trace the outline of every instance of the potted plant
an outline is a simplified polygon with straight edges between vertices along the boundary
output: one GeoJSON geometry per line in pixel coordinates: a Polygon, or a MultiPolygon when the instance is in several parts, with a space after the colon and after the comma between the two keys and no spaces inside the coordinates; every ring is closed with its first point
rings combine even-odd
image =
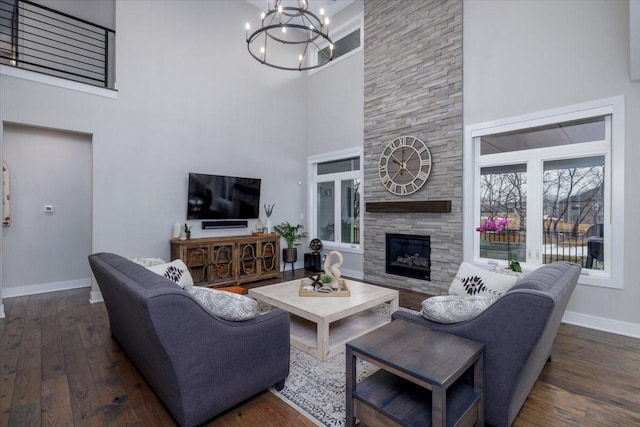
{"type": "Polygon", "coordinates": [[[192,226],[188,226],[185,222],[184,226],[184,230],[186,237],[186,239],[190,239],[191,237],[191,230],[192,226]]]}
{"type": "Polygon", "coordinates": [[[295,263],[297,260],[297,246],[301,244],[301,239],[306,238],[309,233],[300,231],[304,227],[301,225],[292,225],[287,221],[286,221],[274,227],[275,231],[284,239],[287,245],[287,248],[283,248],[283,262],[295,263]]]}

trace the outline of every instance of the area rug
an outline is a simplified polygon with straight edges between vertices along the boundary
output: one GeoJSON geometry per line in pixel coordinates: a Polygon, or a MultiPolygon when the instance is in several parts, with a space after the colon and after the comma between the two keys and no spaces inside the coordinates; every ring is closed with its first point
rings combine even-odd
{"type": "MultiPolygon", "coordinates": [[[[321,362],[317,359],[291,346],[290,373],[286,380],[284,389],[279,392],[272,388],[270,391],[303,414],[318,425],[336,427],[345,425],[346,417],[346,408],[345,404],[346,396],[346,362],[344,353],[339,354],[325,362],[321,362]]],[[[356,376],[359,381],[379,369],[367,362],[357,359],[356,370],[356,376]]]]}
{"type": "MultiPolygon", "coordinates": [[[[286,380],[284,389],[279,392],[271,388],[270,391],[310,419],[319,426],[339,427],[345,425],[346,417],[346,356],[343,352],[323,362],[291,346],[290,365],[290,373],[286,380]]],[[[375,365],[356,358],[356,380],[360,381],[379,369],[375,365]]],[[[373,309],[390,318],[389,304],[383,304],[373,309]]],[[[263,310],[269,308],[262,306],[263,310]]]]}

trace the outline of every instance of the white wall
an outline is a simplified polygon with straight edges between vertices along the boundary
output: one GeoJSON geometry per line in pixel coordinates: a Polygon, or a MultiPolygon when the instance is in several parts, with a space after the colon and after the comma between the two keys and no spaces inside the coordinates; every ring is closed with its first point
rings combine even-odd
{"type": "Polygon", "coordinates": [[[32,0],[33,2],[44,6],[73,16],[110,29],[115,30],[115,0],[94,0],[90,1],[68,0],[32,0]]]}
{"type": "Polygon", "coordinates": [[[86,261],[91,249],[91,139],[89,135],[74,134],[5,124],[3,142],[3,159],[10,169],[11,181],[11,225],[2,229],[3,258],[2,281],[6,296],[22,292],[25,286],[55,282],[65,282],[69,287],[84,286],[90,283],[90,272],[86,261]],[[44,213],[44,205],[53,205],[53,213],[44,213]]]}
{"type": "MultiPolygon", "coordinates": [[[[110,251],[127,257],[154,256],[169,258],[169,241],[173,223],[186,221],[187,172],[227,174],[262,178],[262,203],[276,203],[272,219],[274,225],[284,220],[296,221],[306,210],[305,90],[303,76],[262,66],[246,52],[244,21],[257,10],[247,2],[225,1],[207,2],[199,1],[162,2],[140,1],[118,1],[116,5],[118,98],[112,99],[0,75],[0,118],[4,121],[91,134],[93,143],[93,252],[110,251]]],[[[194,221],[193,237],[251,233],[251,229],[204,230],[194,221]]]]}
{"type": "MultiPolygon", "coordinates": [[[[315,155],[357,147],[362,147],[364,136],[364,63],[363,50],[349,57],[323,68],[309,76],[307,83],[306,130],[307,155],[315,155]]],[[[346,21],[362,13],[364,8],[363,1],[357,1],[331,18],[331,27],[337,29],[346,21]]],[[[344,258],[342,270],[363,273],[363,255],[343,252],[344,258]]],[[[307,224],[305,229],[313,229],[307,224]]]]}
{"type": "Polygon", "coordinates": [[[528,0],[507,2],[482,0],[464,2],[464,120],[467,125],[621,95],[625,95],[626,121],[625,207],[624,290],[618,290],[579,285],[571,299],[568,310],[573,321],[603,329],[640,335],[640,311],[636,308],[640,297],[640,284],[635,267],[640,255],[640,224],[637,220],[640,213],[640,194],[637,190],[638,176],[637,161],[640,157],[640,121],[640,83],[629,81],[629,1],[593,1],[586,2],[564,1],[544,2],[528,0]]]}

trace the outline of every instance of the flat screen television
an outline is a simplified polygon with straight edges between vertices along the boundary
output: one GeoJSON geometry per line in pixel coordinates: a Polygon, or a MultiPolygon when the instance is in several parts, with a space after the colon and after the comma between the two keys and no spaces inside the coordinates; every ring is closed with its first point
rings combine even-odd
{"type": "Polygon", "coordinates": [[[189,173],[188,194],[187,219],[195,220],[232,219],[254,219],[259,218],[261,179],[194,173],[189,173]]]}

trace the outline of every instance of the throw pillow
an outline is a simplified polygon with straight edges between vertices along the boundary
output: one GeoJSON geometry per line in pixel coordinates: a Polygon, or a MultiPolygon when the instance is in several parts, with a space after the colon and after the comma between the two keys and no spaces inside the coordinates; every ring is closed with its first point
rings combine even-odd
{"type": "Polygon", "coordinates": [[[429,298],[423,301],[421,315],[426,318],[432,321],[445,324],[451,324],[473,319],[485,310],[499,298],[497,297],[445,295],[447,296],[438,296],[429,298]]]}
{"type": "Polygon", "coordinates": [[[160,264],[163,264],[167,262],[163,259],[161,258],[145,257],[137,257],[130,260],[132,261],[143,266],[148,267],[160,264]]]}
{"type": "Polygon", "coordinates": [[[178,259],[168,263],[147,266],[148,269],[175,282],[179,286],[182,288],[193,286],[193,280],[188,268],[182,260],[178,259]]]}
{"type": "Polygon", "coordinates": [[[230,321],[241,321],[251,319],[257,316],[257,301],[251,298],[246,296],[199,286],[193,286],[186,289],[204,309],[212,315],[230,321]]]}
{"type": "Polygon", "coordinates": [[[500,274],[492,272],[465,262],[462,262],[457,273],[449,288],[449,294],[463,296],[480,295],[492,297],[500,297],[512,287],[519,277],[500,274]]]}

